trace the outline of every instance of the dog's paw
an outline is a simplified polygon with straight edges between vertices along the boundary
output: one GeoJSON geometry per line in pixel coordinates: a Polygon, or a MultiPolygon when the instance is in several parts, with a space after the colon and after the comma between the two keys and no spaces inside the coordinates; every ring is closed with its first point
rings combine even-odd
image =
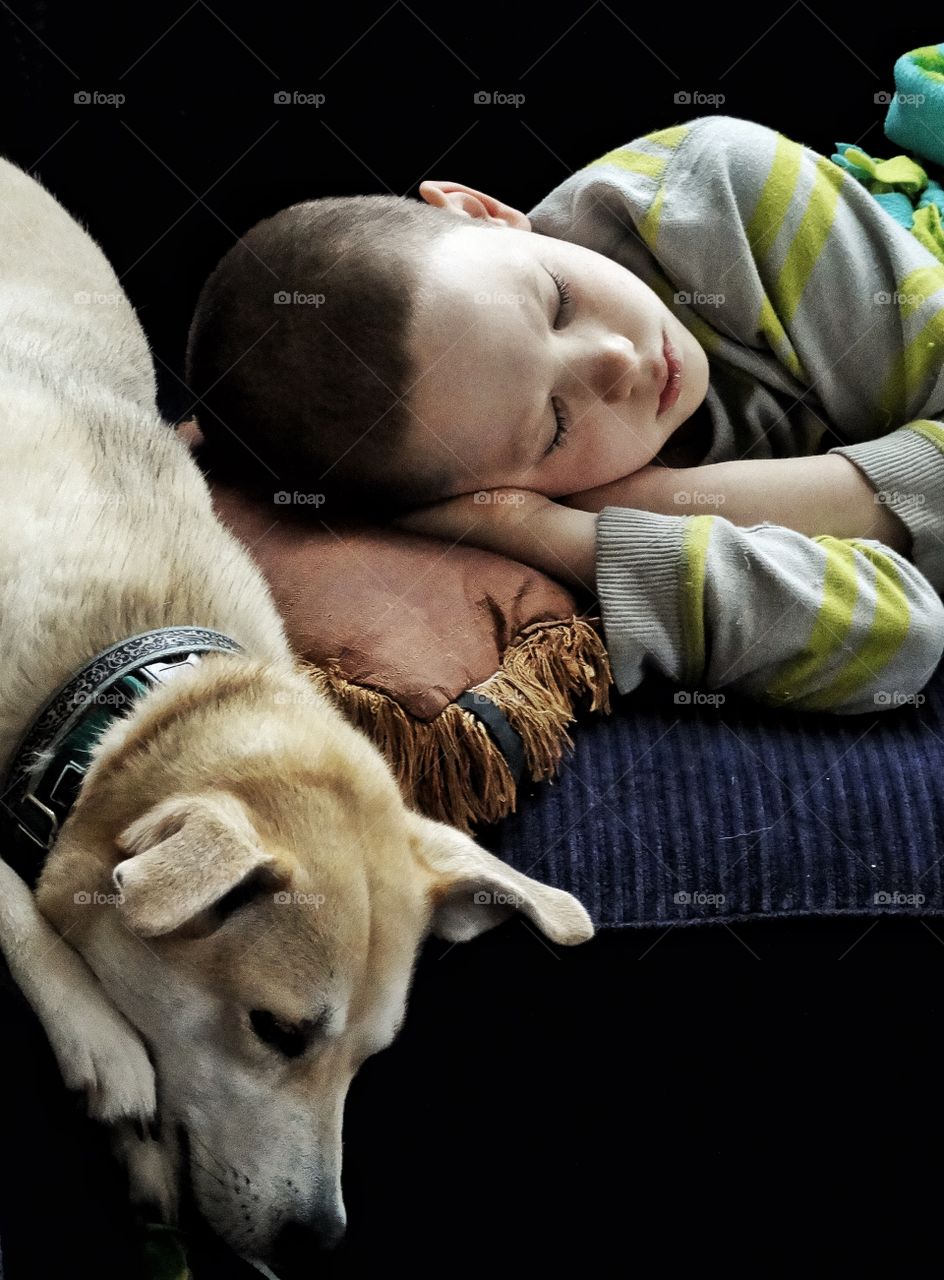
{"type": "Polygon", "coordinates": [[[178,1150],[175,1141],[163,1141],[156,1123],[146,1127],[138,1122],[124,1121],[112,1127],[112,1150],[127,1172],[130,1201],[140,1210],[147,1221],[176,1225],[178,1211],[179,1161],[178,1150]]]}
{"type": "Polygon", "coordinates": [[[154,1070],[144,1045],[137,1033],[120,1013],[104,1001],[96,1000],[87,1004],[79,1000],[70,1010],[60,1009],[57,1017],[46,1021],[45,1025],[66,1087],[85,1093],[89,1115],[108,1124],[128,1119],[147,1122],[156,1115],[156,1087],[154,1070]]]}

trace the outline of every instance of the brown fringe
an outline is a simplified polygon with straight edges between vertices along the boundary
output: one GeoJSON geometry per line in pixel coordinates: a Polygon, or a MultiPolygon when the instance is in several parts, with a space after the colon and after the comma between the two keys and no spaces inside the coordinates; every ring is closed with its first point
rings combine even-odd
{"type": "MultiPolygon", "coordinates": [[[[504,757],[480,719],[452,702],[431,723],[414,719],[390,696],[350,682],[336,666],[312,668],[312,675],[352,721],[367,733],[392,765],[407,801],[430,817],[451,824],[468,833],[474,825],[493,822],[515,811],[516,787],[504,757]]],[[[522,741],[527,771],[535,782],[554,774],[565,748],[574,746],[566,728],[575,719],[575,705],[581,698],[590,697],[589,710],[609,713],[612,675],[604,643],[592,624],[600,620],[574,617],[565,621],[539,622],[524,629],[506,651],[496,674],[468,692],[482,695],[498,706],[522,741]]]]}

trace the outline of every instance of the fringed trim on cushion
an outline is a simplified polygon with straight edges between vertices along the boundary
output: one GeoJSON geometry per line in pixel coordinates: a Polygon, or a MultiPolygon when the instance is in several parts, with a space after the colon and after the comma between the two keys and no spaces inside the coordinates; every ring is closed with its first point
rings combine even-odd
{"type": "MultiPolygon", "coordinates": [[[[390,696],[350,682],[338,668],[313,667],[312,675],[345,714],[377,744],[395,771],[405,798],[424,814],[469,832],[474,825],[495,822],[515,810],[516,785],[502,752],[482,722],[453,701],[431,723],[414,719],[390,696]]],[[[521,739],[527,767],[534,782],[552,776],[565,749],[574,746],[566,728],[575,718],[575,705],[582,696],[591,698],[589,710],[610,711],[611,668],[603,641],[588,619],[574,617],[566,621],[540,622],[525,628],[506,651],[497,674],[470,690],[497,705],[521,739]]]]}

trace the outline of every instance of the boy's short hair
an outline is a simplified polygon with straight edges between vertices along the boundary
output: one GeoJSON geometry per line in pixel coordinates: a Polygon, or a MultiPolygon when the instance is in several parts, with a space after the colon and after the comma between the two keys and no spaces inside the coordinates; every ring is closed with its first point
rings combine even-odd
{"type": "Polygon", "coordinates": [[[455,478],[445,465],[424,467],[422,446],[405,463],[404,444],[408,432],[422,445],[424,428],[408,409],[408,390],[420,375],[410,355],[409,342],[424,251],[434,239],[470,222],[453,211],[406,197],[373,195],[323,198],[294,205],[258,223],[226,253],[202,287],[191,325],[186,356],[186,380],[197,401],[194,412],[206,443],[203,454],[218,475],[260,489],[318,489],[334,509],[366,510],[372,518],[390,516],[448,495],[455,478]]]}

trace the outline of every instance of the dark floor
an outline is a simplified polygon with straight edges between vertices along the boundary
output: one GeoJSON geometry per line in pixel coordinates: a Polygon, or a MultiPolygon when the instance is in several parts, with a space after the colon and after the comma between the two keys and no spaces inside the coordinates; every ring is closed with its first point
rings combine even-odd
{"type": "MultiPolygon", "coordinates": [[[[349,1095],[344,1178],[349,1236],[335,1256],[312,1260],[320,1274],[358,1275],[397,1265],[423,1272],[497,1265],[601,1270],[645,1260],[644,1274],[682,1274],[682,1264],[746,1275],[852,1275],[885,1244],[897,1249],[896,1275],[924,1276],[936,1259],[939,1207],[933,1203],[941,1116],[936,1097],[940,1004],[936,989],[944,970],[941,927],[915,920],[849,920],[610,932],[571,952],[546,947],[515,921],[467,946],[430,945],[421,960],[406,1030],[391,1049],[367,1063],[349,1095]]],[[[63,1093],[29,1015],[6,992],[3,1003],[0,1231],[8,1280],[139,1275],[117,1178],[100,1149],[100,1136],[63,1093]]],[[[203,1259],[196,1280],[252,1275],[222,1253],[203,1259]]]]}

